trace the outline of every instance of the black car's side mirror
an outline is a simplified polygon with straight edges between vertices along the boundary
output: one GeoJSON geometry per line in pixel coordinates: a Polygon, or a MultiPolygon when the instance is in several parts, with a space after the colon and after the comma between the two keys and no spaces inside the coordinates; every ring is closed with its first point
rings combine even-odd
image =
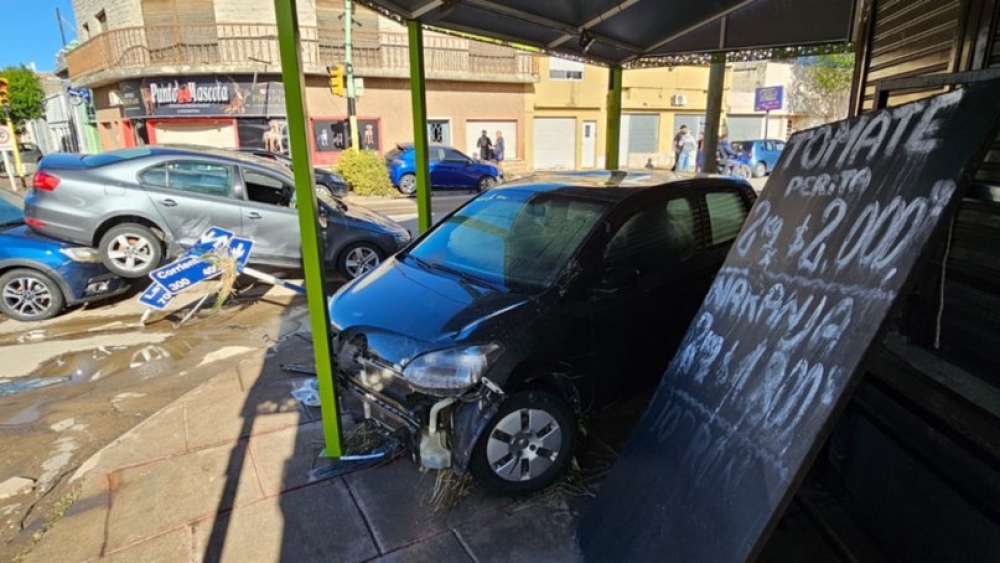
{"type": "Polygon", "coordinates": [[[593,289],[594,294],[607,295],[615,294],[633,288],[638,284],[639,273],[635,268],[617,267],[610,267],[605,269],[599,281],[593,289]]]}

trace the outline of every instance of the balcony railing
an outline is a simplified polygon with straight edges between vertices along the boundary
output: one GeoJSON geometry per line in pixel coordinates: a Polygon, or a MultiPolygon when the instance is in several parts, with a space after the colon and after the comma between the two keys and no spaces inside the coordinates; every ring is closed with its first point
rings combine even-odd
{"type": "MultiPolygon", "coordinates": [[[[148,74],[163,74],[163,70],[155,67],[205,67],[204,72],[227,71],[275,71],[280,65],[276,26],[268,24],[222,24],[218,25],[156,26],[124,28],[108,31],[94,37],[66,55],[70,79],[84,86],[136,74],[135,69],[148,69],[148,74]],[[270,68],[261,68],[260,60],[270,62],[270,68]]],[[[537,80],[538,71],[537,58],[532,54],[505,47],[459,37],[427,35],[424,42],[426,71],[429,78],[477,81],[530,82],[537,80]]],[[[372,31],[356,31],[353,37],[353,65],[358,76],[407,76],[409,64],[407,37],[404,33],[372,31]]],[[[311,27],[300,29],[303,66],[314,72],[344,59],[344,40],[342,31],[311,27]]]]}

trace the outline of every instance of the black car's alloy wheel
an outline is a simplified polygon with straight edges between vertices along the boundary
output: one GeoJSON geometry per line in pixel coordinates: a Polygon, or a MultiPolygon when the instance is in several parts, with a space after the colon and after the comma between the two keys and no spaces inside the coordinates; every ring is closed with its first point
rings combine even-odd
{"type": "Polygon", "coordinates": [[[357,243],[344,250],[341,256],[339,267],[342,274],[348,279],[353,279],[366,273],[380,264],[382,260],[382,253],[380,249],[371,243],[357,243]]]}
{"type": "Polygon", "coordinates": [[[478,441],[470,461],[470,470],[477,481],[490,492],[503,495],[519,495],[532,493],[550,486],[568,470],[575,449],[577,426],[575,417],[566,403],[553,394],[537,391],[526,391],[509,397],[503,404],[478,441]]]}
{"type": "Polygon", "coordinates": [[[415,175],[411,174],[404,174],[399,181],[399,189],[402,194],[406,196],[411,196],[415,194],[417,190],[417,185],[415,175]]]}
{"type": "Polygon", "coordinates": [[[102,261],[107,268],[116,274],[131,279],[143,277],[147,275],[160,264],[163,254],[163,249],[160,240],[149,228],[142,225],[131,223],[126,223],[112,228],[102,237],[99,246],[99,251],[102,261]]]}
{"type": "Polygon", "coordinates": [[[0,312],[9,317],[21,321],[37,321],[51,318],[60,312],[64,303],[64,297],[59,287],[51,278],[37,271],[28,269],[14,269],[0,276],[0,312]]]}

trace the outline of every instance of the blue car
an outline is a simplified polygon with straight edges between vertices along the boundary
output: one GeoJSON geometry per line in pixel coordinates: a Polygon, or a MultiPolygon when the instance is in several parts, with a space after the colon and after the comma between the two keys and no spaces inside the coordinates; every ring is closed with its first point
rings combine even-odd
{"type": "Polygon", "coordinates": [[[34,232],[25,225],[21,197],[0,188],[0,314],[19,321],[36,321],[50,318],[61,312],[63,307],[109,297],[125,292],[130,288],[123,280],[105,269],[96,250],[45,237],[34,232]]]}
{"type": "Polygon", "coordinates": [[[736,141],[732,143],[734,149],[741,153],[751,168],[753,177],[761,177],[770,173],[776,164],[781,153],[785,147],[785,142],[781,140],[767,139],[756,139],[758,140],[736,141]]]}
{"type": "MultiPolygon", "coordinates": [[[[487,162],[477,161],[451,147],[440,145],[429,145],[430,182],[433,187],[487,190],[498,184],[502,175],[496,165],[487,162]]],[[[398,144],[395,149],[391,150],[385,155],[391,182],[404,195],[410,196],[416,193],[415,162],[415,151],[412,144],[398,144]]]]}

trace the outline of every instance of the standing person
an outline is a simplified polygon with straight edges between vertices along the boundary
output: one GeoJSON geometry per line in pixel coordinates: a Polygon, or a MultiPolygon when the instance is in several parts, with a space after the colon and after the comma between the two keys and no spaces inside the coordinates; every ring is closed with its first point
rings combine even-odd
{"type": "Polygon", "coordinates": [[[496,139],[493,145],[493,158],[498,164],[502,163],[505,158],[505,141],[502,135],[502,132],[498,130],[496,133],[496,139]]]}
{"type": "Polygon", "coordinates": [[[701,172],[703,165],[703,159],[704,133],[700,131],[697,136],[697,142],[696,165],[696,172],[701,172]]]}
{"type": "Polygon", "coordinates": [[[673,139],[674,149],[674,165],[672,169],[674,171],[680,171],[678,165],[680,160],[681,148],[681,140],[684,135],[688,133],[688,129],[686,125],[682,125],[678,130],[673,139]]]}
{"type": "Polygon", "coordinates": [[[734,171],[739,164],[737,160],[738,154],[728,139],[728,134],[721,135],[719,146],[719,151],[722,158],[720,161],[720,173],[732,175],[734,171]]]}
{"type": "Polygon", "coordinates": [[[685,127],[685,132],[681,137],[679,145],[680,151],[679,161],[677,168],[677,172],[689,173],[693,173],[694,171],[697,148],[697,142],[694,136],[689,133],[685,127]]]}
{"type": "Polygon", "coordinates": [[[482,160],[490,160],[493,145],[488,135],[486,130],[482,130],[482,134],[476,143],[479,150],[479,158],[482,160]]]}

